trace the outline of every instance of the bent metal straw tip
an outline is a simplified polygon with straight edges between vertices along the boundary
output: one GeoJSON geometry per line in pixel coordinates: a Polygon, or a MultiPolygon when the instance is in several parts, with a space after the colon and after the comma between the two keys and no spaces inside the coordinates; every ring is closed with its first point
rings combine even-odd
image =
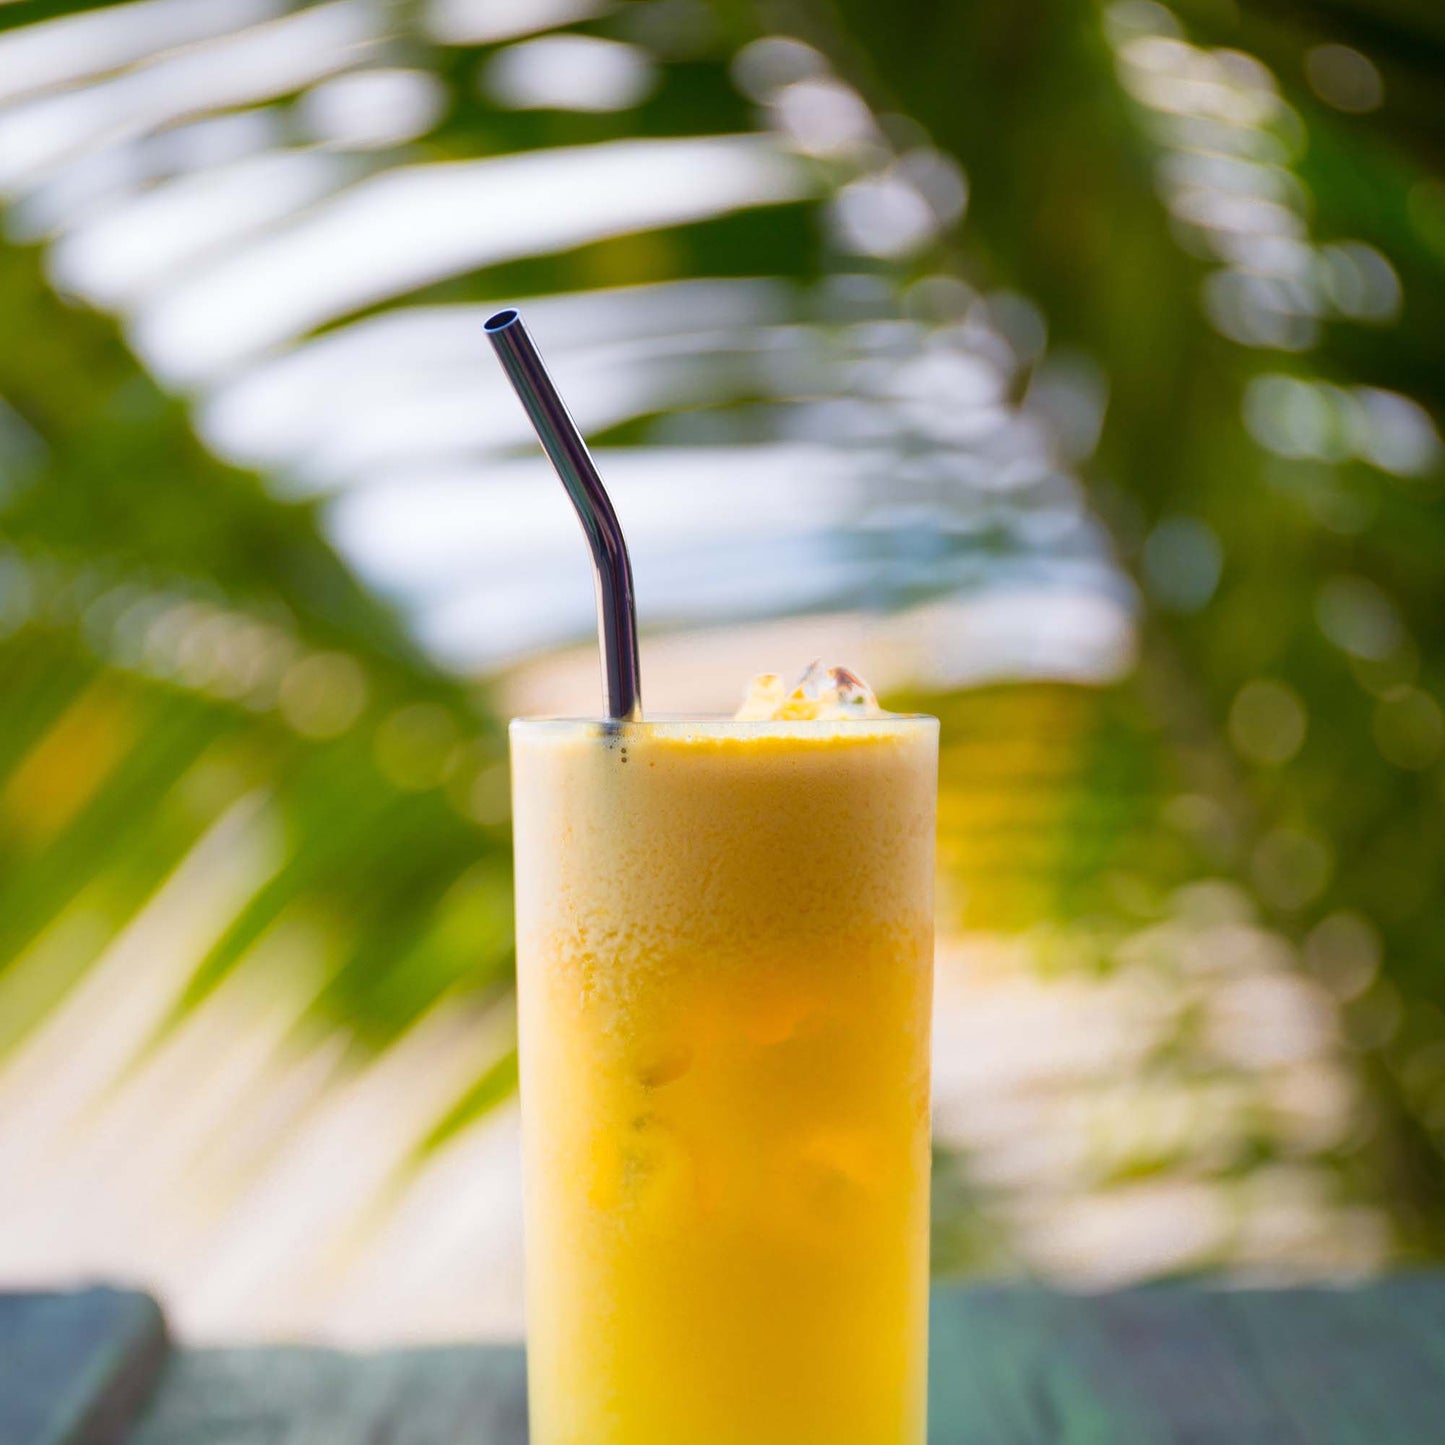
{"type": "Polygon", "coordinates": [[[629,554],[614,508],[584,440],[552,380],[518,310],[509,307],[493,314],[483,327],[579,517],[592,554],[607,716],[621,721],[641,718],[641,690],[634,587],[629,554]]]}

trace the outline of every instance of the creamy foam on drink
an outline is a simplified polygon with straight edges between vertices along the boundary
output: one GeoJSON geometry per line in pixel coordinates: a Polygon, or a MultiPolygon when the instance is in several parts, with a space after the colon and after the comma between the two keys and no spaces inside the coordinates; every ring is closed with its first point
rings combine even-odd
{"type": "Polygon", "coordinates": [[[851,718],[882,718],[890,715],[880,707],[871,688],[851,670],[841,666],[826,667],[819,661],[813,661],[792,689],[788,690],[781,676],[775,673],[758,674],[752,679],[735,719],[739,721],[839,720],[851,718]]]}

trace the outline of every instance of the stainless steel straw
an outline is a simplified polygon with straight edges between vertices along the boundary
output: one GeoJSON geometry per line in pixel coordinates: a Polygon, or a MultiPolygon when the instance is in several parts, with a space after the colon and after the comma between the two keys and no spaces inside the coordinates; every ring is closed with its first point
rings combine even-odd
{"type": "Polygon", "coordinates": [[[641,694],[634,587],[630,559],[615,511],[583,438],[554,385],[518,311],[507,308],[485,321],[486,333],[578,515],[587,538],[593,560],[606,709],[611,719],[630,720],[641,718],[641,694]]]}

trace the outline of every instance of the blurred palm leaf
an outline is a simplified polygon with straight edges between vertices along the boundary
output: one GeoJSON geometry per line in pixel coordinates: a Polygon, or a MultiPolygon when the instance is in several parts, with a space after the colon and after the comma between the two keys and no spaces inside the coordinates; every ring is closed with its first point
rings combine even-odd
{"type": "MultiPolygon", "coordinates": [[[[750,8],[675,1],[282,5],[271,0],[147,0],[124,6],[32,4],[0,8],[0,188],[9,206],[0,306],[27,345],[0,360],[0,615],[10,702],[0,732],[0,972],[6,1044],[23,1053],[191,860],[243,859],[88,1104],[122,1076],[136,1082],[253,972],[302,975],[281,1036],[318,1059],[341,1036],[354,1073],[438,1049],[435,1079],[370,1179],[368,1199],[450,1145],[508,1089],[513,1064],[499,991],[509,962],[503,746],[484,691],[464,680],[584,633],[592,601],[571,531],[479,335],[485,305],[522,298],[619,494],[654,627],[918,602],[932,660],[913,681],[936,692],[1023,673],[1045,686],[933,699],[949,724],[943,835],[960,928],[1013,930],[1041,919],[1086,925],[1064,952],[1127,975],[1132,939],[1172,928],[1198,878],[1223,877],[1263,906],[1256,943],[1293,947],[1343,993],[1352,1036],[1381,1060],[1390,1127],[1316,1149],[1367,1202],[1406,1171],[1398,1220],[1434,1240],[1445,1040],[1430,894],[1440,867],[1439,487],[1440,336],[1445,200],[1428,79],[1441,34],[1428,5],[1116,5],[802,5],[763,23],[750,8]],[[1326,46],[1366,48],[1389,103],[1365,119],[1331,106],[1372,73],[1326,46]],[[1128,667],[1136,599],[1116,556],[1142,585],[1142,670],[1119,690],[1081,692],[1128,667]],[[127,349],[80,301],[117,317],[127,349]]],[[[1289,1151],[1246,1119],[1224,1168],[1289,1151]]],[[[1214,1075],[1207,1039],[1175,1071],[1214,1075]]]]}
{"type": "Polygon", "coordinates": [[[1040,298],[1057,342],[1085,349],[1110,377],[1110,408],[1096,463],[1098,502],[1152,597],[1141,680],[1184,768],[1185,786],[1234,812],[1223,861],[1253,888],[1322,974],[1351,973],[1353,1035],[1385,1060],[1378,1082],[1398,1108],[1366,1154],[1434,1248],[1441,1188],[1438,1073],[1442,997],[1437,970],[1441,728],[1441,447],[1434,417],[1445,411],[1440,225],[1439,13],[1429,5],[1149,4],[1074,9],[1069,22],[1026,6],[957,8],[921,0],[890,20],[846,0],[838,9],[875,85],[896,96],[967,164],[974,194],[973,231],[995,276],[1040,298]],[[967,55],[972,83],[959,86],[955,65],[967,55]]]}
{"type": "MultiPolygon", "coordinates": [[[[30,1271],[70,1260],[86,1229],[75,1176],[118,1154],[149,1112],[166,1107],[168,1127],[142,1151],[157,1176],[126,1186],[180,1230],[166,1180],[206,1173],[215,1201],[154,1264],[164,1282],[184,1279],[191,1250],[212,1260],[180,1298],[182,1327],[265,1328],[267,1306],[242,1279],[295,1271],[286,1321],[331,1319],[416,1208],[431,1212],[409,1246],[453,1230],[469,1195],[432,1196],[515,1076],[503,986],[510,958],[505,767],[487,697],[452,669],[495,665],[586,630],[591,602],[563,505],[543,476],[479,333],[485,303],[522,296],[629,516],[657,624],[973,590],[1009,569],[1035,589],[1056,560],[1066,585],[1110,595],[1119,584],[1036,426],[1007,403],[1017,357],[971,292],[947,283],[912,321],[898,314],[899,257],[927,248],[963,202],[956,171],[924,146],[888,181],[893,226],[838,247],[822,220],[831,195],[892,163],[893,147],[817,54],[773,41],[730,77],[753,24],[683,5],[506,7],[147,0],[127,6],[29,6],[0,14],[0,186],[9,204],[2,305],[29,347],[0,364],[5,456],[4,650],[12,703],[0,732],[5,1091],[23,1106],[5,1158],[62,1217],[12,1220],[30,1271]],[[801,77],[845,127],[810,157],[759,126],[758,104],[801,77]],[[399,1080],[393,1124],[334,1153],[385,1079],[399,1080]],[[216,1048],[217,1078],[201,1088],[193,1070],[216,1048]],[[130,355],[107,324],[79,302],[117,316],[130,355]],[[308,1219],[336,1242],[310,1248],[308,1219]]],[[[512,1251],[506,1220],[495,1222],[490,1259],[512,1251]]]]}

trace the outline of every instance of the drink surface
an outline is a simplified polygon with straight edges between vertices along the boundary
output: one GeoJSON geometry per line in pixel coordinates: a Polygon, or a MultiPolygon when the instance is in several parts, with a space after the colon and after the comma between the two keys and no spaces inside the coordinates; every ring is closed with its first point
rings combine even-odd
{"type": "Polygon", "coordinates": [[[513,730],[522,1088],[527,1195],[528,1330],[532,1442],[548,1445],[923,1445],[925,1412],[933,842],[937,731],[930,718],[841,722],[662,724],[515,723],[513,730]]]}

